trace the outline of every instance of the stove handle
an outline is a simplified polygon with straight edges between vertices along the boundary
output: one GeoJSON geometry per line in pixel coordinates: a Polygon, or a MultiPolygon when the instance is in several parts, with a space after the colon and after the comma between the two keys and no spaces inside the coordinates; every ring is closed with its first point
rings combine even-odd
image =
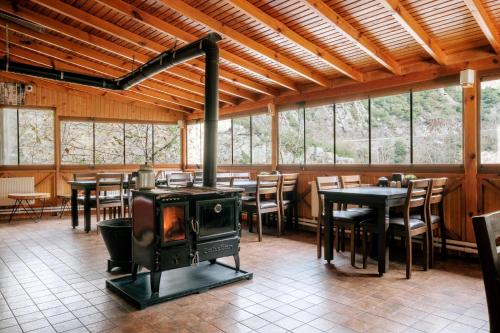
{"type": "Polygon", "coordinates": [[[191,220],[191,223],[192,231],[197,234],[199,233],[199,224],[198,220],[193,217],[191,220]]]}

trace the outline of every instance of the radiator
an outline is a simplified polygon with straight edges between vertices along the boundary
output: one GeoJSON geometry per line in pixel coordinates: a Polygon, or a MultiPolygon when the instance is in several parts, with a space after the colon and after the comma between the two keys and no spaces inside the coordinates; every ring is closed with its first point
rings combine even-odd
{"type": "Polygon", "coordinates": [[[0,206],[12,206],[15,201],[8,198],[8,194],[15,193],[31,193],[35,192],[35,182],[34,177],[16,177],[12,178],[0,178],[0,206]]]}

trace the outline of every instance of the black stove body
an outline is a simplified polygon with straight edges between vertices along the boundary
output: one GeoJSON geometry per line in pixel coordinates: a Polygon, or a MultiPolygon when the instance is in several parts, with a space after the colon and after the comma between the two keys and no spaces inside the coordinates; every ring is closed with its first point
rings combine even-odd
{"type": "Polygon", "coordinates": [[[151,293],[158,292],[162,271],[198,264],[203,261],[210,261],[214,263],[217,258],[234,256],[236,270],[239,271],[239,258],[240,226],[239,215],[241,207],[240,189],[229,188],[190,187],[171,189],[160,189],[144,191],[133,191],[132,211],[133,239],[132,257],[133,263],[133,279],[136,279],[138,266],[143,266],[151,271],[151,293]]]}

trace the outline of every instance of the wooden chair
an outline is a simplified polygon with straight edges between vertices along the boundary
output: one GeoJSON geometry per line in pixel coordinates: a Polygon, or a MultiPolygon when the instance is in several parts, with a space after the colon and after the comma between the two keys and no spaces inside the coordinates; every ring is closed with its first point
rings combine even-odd
{"type": "Polygon", "coordinates": [[[279,192],[280,186],[280,181],[281,177],[278,175],[259,175],[257,178],[257,191],[255,200],[243,201],[243,210],[247,211],[249,230],[252,231],[253,221],[253,214],[257,213],[257,229],[259,242],[262,241],[262,214],[276,213],[277,217],[277,232],[278,238],[281,234],[281,223],[280,200],[280,196],[279,192]]]}
{"type": "Polygon", "coordinates": [[[496,333],[500,332],[500,318],[499,314],[500,304],[500,211],[476,217],[473,217],[473,224],[476,241],[481,264],[488,308],[489,318],[490,332],[496,333]]]}
{"type": "Polygon", "coordinates": [[[117,218],[117,208],[119,217],[124,217],[124,199],[123,182],[124,176],[120,173],[114,174],[110,173],[98,174],[96,178],[96,218],[99,222],[101,218],[101,209],[103,209],[104,220],[106,217],[106,209],[109,209],[108,217],[117,218]]]}
{"type": "Polygon", "coordinates": [[[196,184],[202,184],[203,182],[203,171],[197,170],[198,171],[194,171],[193,183],[196,184]]]}
{"type": "Polygon", "coordinates": [[[281,215],[284,219],[286,211],[287,222],[287,226],[291,226],[294,222],[294,227],[296,228],[298,224],[298,195],[297,190],[299,173],[295,173],[293,174],[282,174],[280,195],[281,211],[281,215]],[[295,219],[292,222],[292,216],[295,219]]]}
{"type": "Polygon", "coordinates": [[[249,172],[243,172],[241,173],[232,173],[232,181],[231,186],[233,186],[233,184],[235,181],[242,180],[251,180],[251,176],[249,172]]]}
{"type": "Polygon", "coordinates": [[[231,174],[232,173],[217,173],[216,176],[216,182],[217,186],[220,186],[227,187],[231,186],[233,182],[233,178],[231,174]]]}
{"type": "Polygon", "coordinates": [[[188,172],[182,172],[178,173],[172,173],[168,175],[167,176],[167,186],[171,187],[174,186],[188,186],[188,183],[192,182],[192,174],[188,172]]]}
{"type": "MultiPolygon", "coordinates": [[[[351,230],[351,265],[355,267],[355,238],[356,232],[360,227],[361,222],[372,219],[372,215],[355,209],[341,210],[341,204],[333,212],[333,225],[336,236],[334,239],[337,243],[337,253],[340,249],[339,241],[340,235],[340,230],[346,228],[351,230]]],[[[320,218],[319,218],[316,232],[317,234],[317,257],[321,259],[322,228],[325,222],[324,196],[318,193],[323,190],[336,189],[340,188],[339,180],[337,176],[329,176],[325,177],[317,177],[316,181],[320,206],[320,218]]]]}
{"type": "MultiPolygon", "coordinates": [[[[429,232],[427,221],[427,204],[431,190],[431,183],[430,179],[423,179],[419,180],[414,180],[409,182],[407,196],[405,201],[403,217],[389,217],[389,233],[393,236],[399,236],[405,238],[406,246],[406,278],[410,280],[412,271],[412,237],[423,235],[423,241],[424,261],[423,266],[426,271],[429,266],[429,232]],[[410,214],[412,209],[420,210],[418,216],[410,214]]],[[[366,259],[366,246],[363,246],[364,250],[364,262],[366,259]]]]}
{"type": "Polygon", "coordinates": [[[428,200],[427,215],[428,227],[430,231],[429,234],[430,255],[429,262],[430,267],[432,268],[434,264],[434,239],[433,232],[438,229],[441,237],[441,257],[446,260],[447,254],[446,232],[444,216],[444,193],[446,184],[448,179],[446,178],[435,178],[431,180],[431,187],[430,196],[428,200]],[[437,210],[437,215],[431,213],[434,206],[437,210]]]}

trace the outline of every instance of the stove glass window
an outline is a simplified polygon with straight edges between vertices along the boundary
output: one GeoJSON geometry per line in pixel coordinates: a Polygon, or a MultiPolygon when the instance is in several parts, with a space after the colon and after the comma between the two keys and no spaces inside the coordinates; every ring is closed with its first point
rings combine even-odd
{"type": "Polygon", "coordinates": [[[164,206],[163,209],[163,241],[166,242],[185,240],[185,206],[164,206]]]}
{"type": "Polygon", "coordinates": [[[210,201],[199,206],[199,228],[200,226],[199,236],[202,237],[220,234],[235,231],[234,200],[228,201],[210,201]]]}

